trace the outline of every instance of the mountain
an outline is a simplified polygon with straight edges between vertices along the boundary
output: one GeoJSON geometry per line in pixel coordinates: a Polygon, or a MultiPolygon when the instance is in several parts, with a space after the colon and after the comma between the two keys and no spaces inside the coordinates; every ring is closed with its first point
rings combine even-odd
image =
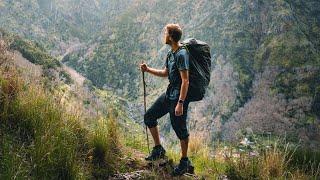
{"type": "MultiPolygon", "coordinates": [[[[6,0],[1,6],[4,15],[0,18],[2,23],[9,19],[8,14],[19,11],[20,16],[9,16],[16,22],[34,19],[35,13],[48,18],[51,22],[47,32],[53,31],[59,36],[59,41],[49,41],[54,44],[65,43],[69,45],[61,51],[56,45],[51,48],[51,52],[57,51],[62,62],[75,69],[90,80],[97,87],[114,91],[117,95],[129,100],[134,112],[141,112],[141,77],[137,66],[142,60],[155,67],[162,67],[168,48],[161,43],[161,31],[165,24],[173,22],[181,25],[184,31],[183,38],[194,37],[205,41],[210,45],[213,56],[212,60],[213,64],[211,82],[206,98],[202,102],[198,102],[191,106],[189,122],[189,126],[195,134],[203,134],[211,143],[218,139],[233,141],[245,134],[252,133],[262,135],[285,136],[291,141],[297,142],[301,141],[312,146],[318,146],[320,141],[319,125],[320,81],[319,69],[320,65],[319,47],[320,15],[319,11],[320,3],[316,1],[287,0],[269,1],[264,0],[236,1],[210,1],[206,0],[194,1],[175,1],[171,0],[161,1],[157,0],[127,1],[123,4],[114,2],[113,6],[108,6],[108,2],[96,1],[90,3],[80,2],[76,6],[72,0],[63,2],[53,1],[11,2],[6,0]],[[55,24],[62,22],[75,27],[77,34],[59,25],[60,30],[55,31],[55,24]],[[77,42],[70,42],[71,38],[78,38],[77,42]],[[29,6],[38,10],[30,10],[29,6]],[[57,18],[55,12],[59,12],[57,18]]],[[[147,76],[149,100],[150,104],[165,88],[168,83],[160,79],[147,76]]],[[[7,29],[14,30],[19,34],[41,40],[40,34],[30,35],[36,31],[25,24],[17,23],[8,23],[7,29]]],[[[162,132],[171,134],[170,125],[165,120],[162,127],[162,132]]],[[[142,116],[133,118],[137,121],[141,121],[142,116]]],[[[47,21],[40,21],[41,27],[47,21]]]]}
{"type": "Polygon", "coordinates": [[[33,0],[29,1],[25,0],[19,1],[2,0],[0,6],[0,23],[2,28],[6,28],[7,31],[14,32],[20,35],[41,43],[49,49],[52,55],[58,56],[64,54],[67,48],[75,44],[80,44],[83,42],[87,42],[94,37],[97,32],[101,31],[112,18],[116,14],[124,10],[130,1],[106,1],[96,0],[91,2],[83,0],[65,0],[61,1],[49,0],[33,0]]]}
{"type": "MultiPolygon", "coordinates": [[[[161,33],[166,23],[179,23],[185,32],[183,38],[194,37],[207,42],[211,46],[212,60],[211,84],[203,101],[191,103],[188,124],[190,130],[189,157],[195,167],[196,175],[185,175],[181,179],[319,179],[320,154],[317,149],[320,145],[319,118],[320,101],[319,52],[320,2],[309,0],[279,0],[275,1],[259,0],[212,1],[206,0],[193,1],[155,0],[86,1],[82,0],[21,0],[17,1],[1,0],[0,8],[0,179],[173,179],[170,175],[173,165],[179,161],[178,141],[166,116],[160,119],[161,139],[170,160],[166,166],[149,166],[145,160],[148,150],[143,123],[143,105],[141,75],[137,65],[143,61],[154,67],[162,68],[169,48],[161,43],[161,33]]],[[[146,75],[147,85],[147,103],[148,107],[163,92],[168,84],[168,80],[146,75]]]]}
{"type": "MultiPolygon", "coordinates": [[[[138,70],[133,67],[143,60],[156,67],[162,67],[167,49],[161,43],[161,31],[166,23],[175,22],[183,26],[184,38],[195,37],[209,43],[212,49],[213,58],[212,81],[205,100],[194,105],[191,111],[190,128],[197,132],[204,132],[205,136],[213,141],[217,138],[228,140],[235,140],[240,133],[253,132],[260,134],[286,135],[293,141],[301,140],[306,143],[318,144],[319,140],[319,64],[320,60],[319,51],[319,26],[320,21],[319,8],[320,4],[316,1],[222,1],[155,1],[139,2],[132,3],[130,8],[118,17],[109,30],[103,31],[99,41],[95,42],[93,53],[89,56],[83,56],[87,51],[77,52],[65,57],[64,62],[85,73],[97,86],[120,90],[119,94],[133,97],[142,94],[139,86],[140,76],[138,70]],[[84,58],[79,62],[79,57],[84,58]]],[[[148,79],[149,91],[160,88],[164,89],[166,84],[158,80],[148,79]]]]}
{"type": "MultiPolygon", "coordinates": [[[[43,50],[27,40],[1,31],[0,50],[0,179],[10,179],[14,178],[23,179],[82,179],[176,179],[170,175],[175,161],[180,158],[180,154],[168,147],[169,162],[165,165],[148,165],[144,159],[147,153],[147,145],[141,135],[140,128],[127,115],[127,111],[122,109],[125,99],[114,98],[111,92],[99,90],[85,83],[86,79],[73,70],[63,65],[59,66],[50,66],[46,64],[59,64],[43,50]],[[56,75],[63,72],[65,78],[58,79],[59,76],[48,76],[47,70],[56,75]],[[33,57],[40,57],[35,62],[33,57]]],[[[202,137],[191,136],[189,155],[196,169],[196,174],[186,174],[178,179],[246,179],[257,178],[261,179],[280,178],[286,177],[296,179],[304,179],[317,178],[320,172],[313,170],[320,163],[319,153],[308,149],[288,151],[287,146],[278,141],[270,142],[262,142],[258,139],[245,139],[237,146],[218,145],[214,147],[214,151],[202,137]]]]}

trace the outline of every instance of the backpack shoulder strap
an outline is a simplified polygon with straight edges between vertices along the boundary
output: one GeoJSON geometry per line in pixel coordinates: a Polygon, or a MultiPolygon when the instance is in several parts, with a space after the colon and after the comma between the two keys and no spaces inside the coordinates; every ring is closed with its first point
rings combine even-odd
{"type": "Polygon", "coordinates": [[[179,50],[184,49],[190,54],[190,52],[188,48],[186,43],[182,43],[182,44],[179,50]]]}
{"type": "Polygon", "coordinates": [[[186,44],[182,44],[176,52],[176,55],[180,50],[185,49],[189,54],[189,52],[188,48],[186,44]]]}

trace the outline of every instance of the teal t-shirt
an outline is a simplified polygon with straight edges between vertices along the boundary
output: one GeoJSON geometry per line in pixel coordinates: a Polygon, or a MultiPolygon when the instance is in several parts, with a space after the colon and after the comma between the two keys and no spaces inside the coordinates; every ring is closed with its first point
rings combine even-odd
{"type": "Polygon", "coordinates": [[[185,70],[189,70],[189,55],[186,49],[182,48],[177,51],[178,52],[173,52],[171,49],[168,53],[168,54],[165,65],[168,70],[168,78],[170,83],[167,89],[167,95],[170,100],[176,100],[179,98],[181,85],[182,81],[181,79],[180,72],[178,71],[185,70]]]}

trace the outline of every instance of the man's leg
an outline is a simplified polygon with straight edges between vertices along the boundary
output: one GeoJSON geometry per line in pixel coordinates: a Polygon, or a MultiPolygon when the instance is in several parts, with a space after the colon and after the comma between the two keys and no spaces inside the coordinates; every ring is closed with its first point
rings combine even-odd
{"type": "Polygon", "coordinates": [[[175,109],[177,102],[174,101],[173,103],[171,100],[170,107],[170,118],[172,126],[176,134],[180,141],[181,148],[181,152],[182,158],[187,157],[188,146],[189,140],[189,135],[187,127],[187,121],[186,123],[187,118],[187,114],[189,102],[185,102],[184,106],[183,107],[183,115],[179,116],[175,116],[175,109]]]}
{"type": "Polygon", "coordinates": [[[181,150],[182,154],[182,158],[185,158],[189,156],[187,156],[188,148],[189,137],[183,140],[180,140],[181,150]]]}
{"type": "Polygon", "coordinates": [[[165,150],[161,145],[160,140],[159,131],[157,126],[158,124],[157,120],[169,112],[168,103],[164,92],[158,99],[157,99],[153,105],[149,108],[144,116],[144,121],[146,125],[149,129],[154,141],[155,146],[154,146],[152,151],[150,155],[146,158],[144,158],[148,161],[152,161],[160,158],[164,156],[165,154],[165,150]]]}
{"type": "Polygon", "coordinates": [[[174,168],[173,174],[174,176],[181,175],[187,172],[192,173],[194,172],[194,168],[191,163],[187,156],[189,139],[189,135],[187,127],[187,121],[186,123],[187,117],[187,112],[189,103],[187,101],[184,105],[183,115],[181,116],[175,116],[175,112],[174,112],[176,104],[177,103],[171,103],[170,108],[170,117],[171,123],[176,134],[180,140],[181,150],[181,154],[182,156],[180,162],[178,166],[174,168]]]}
{"type": "Polygon", "coordinates": [[[147,111],[145,115],[144,116],[144,122],[149,129],[154,141],[155,146],[156,145],[160,145],[160,140],[158,128],[157,126],[158,124],[157,120],[163,116],[168,113],[168,105],[165,94],[164,92],[154,103],[147,111]]]}
{"type": "Polygon", "coordinates": [[[149,128],[151,134],[153,138],[155,146],[156,146],[160,145],[160,138],[158,128],[156,125],[155,127],[149,128]]]}

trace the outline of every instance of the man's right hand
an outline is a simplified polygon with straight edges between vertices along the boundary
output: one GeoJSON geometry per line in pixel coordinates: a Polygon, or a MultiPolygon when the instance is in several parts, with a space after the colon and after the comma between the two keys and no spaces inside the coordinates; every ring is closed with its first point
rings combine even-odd
{"type": "Polygon", "coordinates": [[[149,68],[146,63],[142,63],[141,65],[140,63],[140,70],[143,72],[147,72],[149,68]]]}

